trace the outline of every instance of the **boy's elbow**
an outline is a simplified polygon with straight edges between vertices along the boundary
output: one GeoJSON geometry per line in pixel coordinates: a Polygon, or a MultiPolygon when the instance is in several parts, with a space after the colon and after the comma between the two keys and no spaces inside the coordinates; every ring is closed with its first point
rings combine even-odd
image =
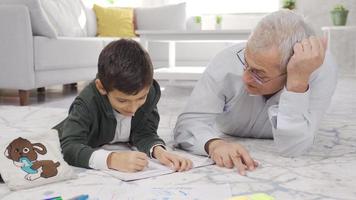
{"type": "Polygon", "coordinates": [[[83,161],[80,162],[79,159],[82,160],[86,159],[82,157],[81,156],[81,151],[84,149],[78,149],[75,144],[61,144],[62,151],[63,157],[63,158],[69,165],[77,167],[81,167],[88,168],[88,166],[82,164],[83,161]]]}
{"type": "Polygon", "coordinates": [[[67,146],[62,146],[62,152],[63,158],[69,165],[76,166],[74,157],[72,153],[72,152],[68,146],[66,147],[67,146]]]}

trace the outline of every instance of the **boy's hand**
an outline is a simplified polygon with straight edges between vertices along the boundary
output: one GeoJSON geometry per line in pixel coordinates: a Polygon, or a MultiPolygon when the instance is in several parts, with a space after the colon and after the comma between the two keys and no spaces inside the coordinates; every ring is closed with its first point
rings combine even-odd
{"type": "Polygon", "coordinates": [[[192,161],[188,159],[184,158],[172,153],[166,151],[163,147],[159,146],[155,146],[153,150],[153,157],[155,158],[161,163],[166,166],[171,168],[176,171],[183,172],[181,171],[186,171],[191,169],[193,165],[192,161]]]}
{"type": "Polygon", "coordinates": [[[237,143],[229,143],[221,139],[215,139],[211,141],[208,141],[207,147],[208,151],[208,153],[211,157],[211,158],[218,166],[222,167],[231,168],[236,167],[241,175],[246,175],[246,170],[252,171],[253,170],[258,166],[258,163],[252,159],[246,149],[237,143]]]}
{"type": "Polygon", "coordinates": [[[288,91],[303,93],[308,89],[308,83],[310,75],[323,64],[325,56],[326,46],[326,39],[322,39],[314,36],[304,39],[300,43],[296,43],[293,48],[294,52],[293,56],[291,57],[287,66],[287,82],[286,86],[288,91]]]}
{"type": "Polygon", "coordinates": [[[107,162],[108,168],[123,172],[135,172],[143,170],[148,164],[148,158],[145,153],[134,151],[129,151],[127,152],[114,152],[110,153],[107,159],[107,162]]]}

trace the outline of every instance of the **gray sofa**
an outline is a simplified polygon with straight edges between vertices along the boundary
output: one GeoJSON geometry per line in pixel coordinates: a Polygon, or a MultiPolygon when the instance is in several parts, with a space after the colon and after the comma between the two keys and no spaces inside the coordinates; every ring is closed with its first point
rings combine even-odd
{"type": "MultiPolygon", "coordinates": [[[[91,5],[88,6],[80,0],[0,0],[0,57],[1,55],[0,64],[1,69],[0,74],[0,89],[14,89],[19,91],[20,105],[27,105],[30,90],[41,88],[54,85],[69,84],[94,79],[97,69],[97,60],[100,52],[108,43],[119,38],[96,37],[96,17],[91,5]],[[85,22],[80,28],[72,29],[81,22],[75,22],[76,19],[80,19],[85,22]],[[69,17],[75,20],[69,21],[69,17]]],[[[147,8],[135,8],[135,17],[137,29],[144,30],[170,30],[185,29],[185,4],[179,4],[147,8]]]]}
{"type": "Polygon", "coordinates": [[[53,85],[75,83],[75,82],[93,79],[96,73],[96,68],[98,56],[103,47],[116,38],[80,37],[59,37],[53,38],[34,34],[31,24],[30,12],[26,5],[0,5],[0,24],[1,28],[0,33],[0,56],[1,54],[0,65],[1,69],[0,76],[0,89],[14,89],[19,90],[20,104],[25,106],[28,101],[29,91],[33,89],[40,88],[53,85]]]}

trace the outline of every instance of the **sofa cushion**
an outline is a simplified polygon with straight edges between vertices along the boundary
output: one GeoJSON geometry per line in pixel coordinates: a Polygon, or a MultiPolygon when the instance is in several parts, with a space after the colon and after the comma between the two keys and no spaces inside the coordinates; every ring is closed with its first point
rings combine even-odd
{"type": "Polygon", "coordinates": [[[135,13],[137,28],[139,30],[186,30],[186,3],[181,3],[179,4],[175,4],[163,6],[155,7],[149,7],[135,8],[135,13]]]}
{"type": "MultiPolygon", "coordinates": [[[[104,47],[106,46],[113,41],[120,39],[121,38],[115,37],[101,37],[101,38],[103,42],[104,47]]],[[[133,37],[135,38],[129,38],[136,41],[139,42],[140,42],[139,38],[137,37],[133,37]]]]}
{"type": "Polygon", "coordinates": [[[57,37],[57,33],[55,29],[48,19],[48,18],[41,5],[41,4],[40,0],[0,0],[0,4],[17,4],[26,5],[28,8],[30,15],[32,31],[33,31],[33,35],[45,36],[51,38],[55,38],[57,37]]]}
{"type": "Polygon", "coordinates": [[[135,37],[134,26],[134,15],[133,8],[106,7],[102,7],[95,4],[93,8],[95,12],[97,20],[97,28],[98,36],[105,37],[135,37]]]}
{"type": "Polygon", "coordinates": [[[83,0],[82,3],[85,10],[86,17],[86,21],[85,26],[87,30],[87,36],[90,37],[95,37],[97,34],[97,26],[96,17],[95,13],[93,9],[93,4],[87,1],[83,0]]]}
{"type": "Polygon", "coordinates": [[[55,28],[59,36],[78,37],[87,36],[87,31],[85,25],[87,19],[86,18],[85,10],[81,1],[82,0],[41,0],[42,6],[48,17],[50,21],[55,28]]]}
{"type": "Polygon", "coordinates": [[[103,46],[105,47],[106,46],[113,41],[120,39],[121,38],[113,37],[101,37],[101,38],[103,42],[103,46]]]}
{"type": "Polygon", "coordinates": [[[78,68],[82,68],[90,66],[96,66],[97,61],[100,53],[104,46],[103,42],[100,38],[88,37],[59,37],[56,39],[49,39],[45,37],[41,37],[37,36],[39,37],[34,37],[34,53],[35,71],[50,70],[63,69],[78,68]]]}

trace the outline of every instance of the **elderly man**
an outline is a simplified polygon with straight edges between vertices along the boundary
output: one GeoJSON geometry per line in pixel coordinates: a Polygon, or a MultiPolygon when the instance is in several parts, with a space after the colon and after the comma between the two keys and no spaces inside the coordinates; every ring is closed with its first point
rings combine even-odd
{"type": "Polygon", "coordinates": [[[337,77],[336,72],[336,66],[330,55],[326,51],[326,41],[315,36],[311,28],[304,21],[302,17],[290,11],[282,10],[267,15],[259,22],[246,43],[238,44],[228,48],[219,53],[211,62],[195,87],[184,111],[179,117],[174,132],[175,143],[182,148],[196,154],[209,155],[219,166],[230,168],[236,167],[243,176],[247,170],[254,170],[258,163],[253,160],[246,149],[238,143],[233,143],[220,138],[221,134],[243,137],[266,138],[273,138],[275,145],[283,156],[295,156],[301,154],[312,145],[320,121],[330,102],[335,89],[337,77]]]}

